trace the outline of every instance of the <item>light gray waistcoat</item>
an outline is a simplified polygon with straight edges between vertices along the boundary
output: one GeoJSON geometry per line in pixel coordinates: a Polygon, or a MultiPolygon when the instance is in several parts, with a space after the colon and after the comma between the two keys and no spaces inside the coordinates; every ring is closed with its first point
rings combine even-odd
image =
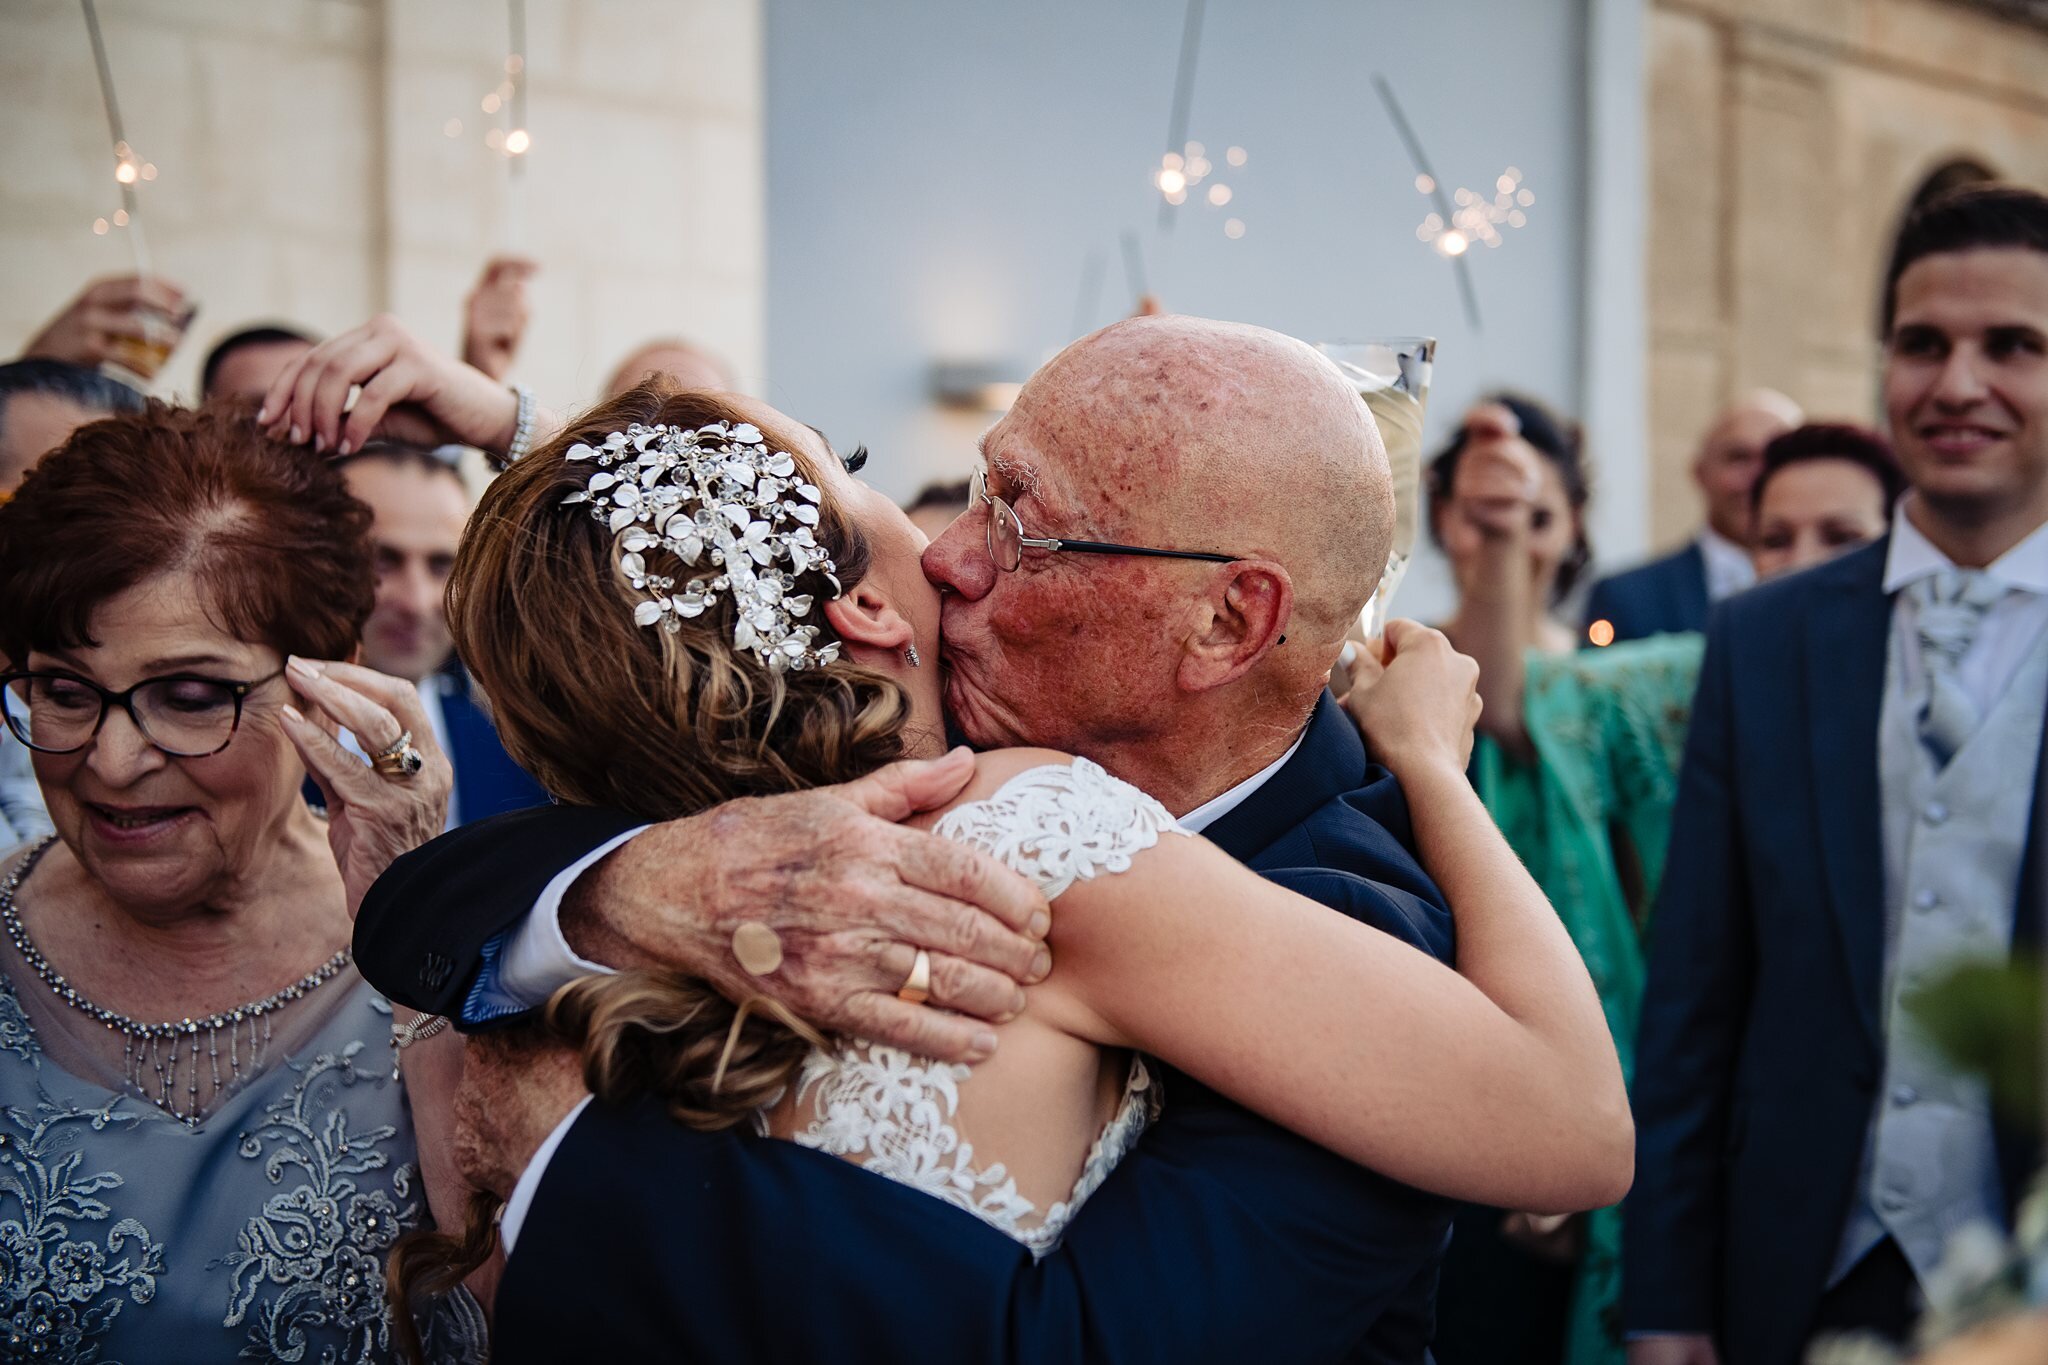
{"type": "Polygon", "coordinates": [[[1853,1207],[1830,1281],[1835,1283],[1887,1234],[1893,1238],[1925,1286],[1955,1229],[1976,1221],[2005,1226],[2004,1202],[1986,1086],[1976,1078],[1950,1069],[1899,1005],[1900,998],[1967,960],[2003,962],[2009,953],[2048,692],[2048,632],[2044,632],[1972,736],[1939,773],[1918,732],[1913,702],[1901,687],[1900,635],[1891,634],[1879,743],[1886,929],[1884,1070],[1853,1207]]]}

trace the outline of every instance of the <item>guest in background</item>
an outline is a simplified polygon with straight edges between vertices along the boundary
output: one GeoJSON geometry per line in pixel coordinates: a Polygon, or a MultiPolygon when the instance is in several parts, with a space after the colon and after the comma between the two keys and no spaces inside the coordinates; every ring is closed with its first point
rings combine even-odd
{"type": "MultiPolygon", "coordinates": [[[[1559,519],[1571,489],[1582,487],[1575,445],[1559,447],[1555,422],[1518,399],[1513,406],[1478,408],[1431,472],[1433,523],[1461,584],[1452,638],[1481,662],[1482,715],[1473,776],[1491,813],[1556,907],[1595,981],[1626,1068],[1629,1064],[1644,987],[1640,931],[1659,882],[1701,648],[1700,636],[1680,633],[1577,654],[1543,610],[1561,595],[1559,519]]],[[[1542,1226],[1519,1214],[1488,1216],[1509,1233],[1506,1246],[1488,1240],[1492,1225],[1472,1229],[1448,1262],[1439,1354],[1445,1365],[1468,1359],[1532,1359],[1530,1342],[1554,1343],[1560,1326],[1572,1362],[1619,1361],[1620,1210],[1610,1208],[1591,1214],[1582,1226],[1542,1226]],[[1532,1250],[1576,1258],[1576,1279],[1569,1285],[1532,1250]],[[1520,1286],[1524,1318],[1503,1313],[1510,1287],[1520,1286]]],[[[1758,506],[1757,572],[1769,576],[1810,566],[1881,535],[1903,482],[1888,446],[1876,434],[1852,425],[1815,425],[1782,435],[1765,448],[1752,495],[1758,506]]]]}
{"type": "MultiPolygon", "coordinates": [[[[103,415],[141,410],[143,399],[135,390],[92,369],[60,360],[37,358],[0,364],[0,505],[11,499],[26,474],[46,453],[64,442],[76,428],[103,415]]],[[[0,851],[52,832],[52,827],[32,770],[28,749],[0,726],[0,851]]]]}
{"type": "Polygon", "coordinates": [[[1976,1222],[2005,1227],[2037,1159],[2037,1144],[2001,1132],[1982,1082],[1947,1065],[1916,1030],[1900,999],[1959,960],[2001,961],[2016,939],[2037,952],[2048,885],[2048,850],[2030,840],[2041,792],[2044,699],[2048,699],[2048,198],[2011,186],[1983,186],[1935,199],[1909,217],[1896,245],[1885,289],[1883,399],[1909,484],[1883,541],[1738,597],[1720,609],[1709,639],[1681,780],[1663,893],[1653,928],[1636,1079],[1638,1179],[1627,1209],[1626,1315],[1635,1365],[1793,1365],[1816,1334],[1854,1327],[1904,1339],[1952,1231],[1976,1222]]]}
{"type": "Polygon", "coordinates": [[[78,427],[103,415],[141,410],[143,397],[130,387],[87,367],[60,360],[32,357],[0,365],[0,504],[12,497],[27,472],[49,451],[61,444],[78,427]]]}
{"type": "Polygon", "coordinates": [[[121,360],[126,346],[161,342],[164,322],[170,322],[179,337],[192,312],[181,287],[159,277],[122,276],[96,280],[71,300],[24,348],[21,357],[57,360],[92,369],[111,360],[121,360]]]}
{"type": "MultiPolygon", "coordinates": [[[[1576,635],[1552,614],[1590,558],[1582,517],[1589,493],[1577,431],[1530,398],[1505,393],[1476,406],[1427,472],[1431,534],[1448,559],[1459,591],[1458,604],[1442,628],[1457,648],[1481,662],[1482,728],[1504,704],[1495,673],[1524,656],[1570,657],[1576,635]]],[[[1483,1365],[1508,1360],[1537,1365],[1567,1359],[1578,1225],[1540,1224],[1517,1212],[1466,1204],[1459,1211],[1440,1289],[1434,1350],[1441,1365],[1483,1365]]],[[[1560,892],[1543,861],[1529,858],[1530,822],[1504,819],[1486,780],[1488,758],[1475,748],[1479,792],[1505,834],[1555,903],[1560,892]]],[[[1559,914],[1589,966],[1604,1007],[1611,1015],[1614,984],[1602,970],[1601,934],[1586,932],[1597,920],[1560,905],[1559,914]]],[[[1574,1344],[1569,1359],[1598,1359],[1574,1344]]]]}
{"type": "Polygon", "coordinates": [[[685,388],[718,391],[734,391],[735,379],[726,364],[708,351],[680,339],[658,339],[647,343],[624,358],[606,383],[605,398],[616,397],[636,387],[653,373],[666,375],[685,388]]]}
{"type": "Polygon", "coordinates": [[[1584,614],[1589,636],[1596,645],[1662,633],[1704,630],[1710,605],[1751,585],[1756,577],[1746,550],[1751,540],[1752,490],[1766,443],[1804,421],[1800,408],[1782,393],[1761,389],[1726,408],[1709,427],[1693,463],[1693,476],[1703,498],[1706,522],[1693,542],[1667,557],[1595,583],[1584,614]]]}
{"type": "MultiPolygon", "coordinates": [[[[391,1327],[382,1302],[383,1259],[400,1232],[426,1219],[409,1106],[387,1067],[393,1015],[351,965],[351,916],[372,864],[391,855],[365,823],[323,823],[299,796],[305,761],[365,809],[424,810],[399,837],[431,835],[448,774],[409,687],[344,664],[287,664],[348,654],[372,603],[366,513],[327,464],[266,438],[242,411],[156,407],[89,425],[47,459],[0,516],[0,641],[9,727],[29,745],[58,833],[10,859],[0,890],[0,1130],[8,1157],[0,1332],[65,1359],[389,1359],[391,1327]],[[341,723],[381,748],[410,728],[419,765],[375,772],[341,756],[321,726],[341,723]]],[[[427,1328],[435,1360],[477,1359],[481,1322],[474,1304],[458,1296],[427,1328]]]]}
{"type": "Polygon", "coordinates": [[[1756,530],[1750,555],[1760,580],[1819,563],[1881,537],[1906,483],[1892,448],[1878,433],[1854,424],[1808,424],[1775,439],[1766,448],[1753,496],[1756,530]]]}
{"type": "Polygon", "coordinates": [[[317,338],[299,329],[277,324],[249,326],[228,335],[215,344],[203,361],[201,389],[202,401],[231,397],[258,402],[278,375],[317,344],[317,338]]]}
{"type": "Polygon", "coordinates": [[[445,611],[446,587],[471,504],[455,462],[461,447],[422,448],[378,441],[341,464],[349,492],[372,510],[370,533],[376,588],[374,606],[361,635],[362,662],[372,669],[414,683],[435,739],[454,767],[454,786],[447,806],[447,826],[545,802],[541,788],[507,755],[454,652],[445,611]]]}
{"type": "Polygon", "coordinates": [[[969,501],[969,480],[937,481],[928,484],[903,508],[910,520],[930,540],[936,541],[960,514],[966,512],[969,501]]]}

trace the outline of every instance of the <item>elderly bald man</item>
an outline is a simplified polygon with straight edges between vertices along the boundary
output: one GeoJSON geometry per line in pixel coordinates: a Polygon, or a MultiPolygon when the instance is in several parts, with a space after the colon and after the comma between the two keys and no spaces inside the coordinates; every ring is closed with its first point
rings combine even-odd
{"type": "Polygon", "coordinates": [[[1704,631],[1710,605],[1753,585],[1756,576],[1748,553],[1752,514],[1751,491],[1762,466],[1763,447],[1805,421],[1801,408],[1784,394],[1765,389],[1744,395],[1718,413],[1702,438],[1691,469],[1704,503],[1704,524],[1695,539],[1669,556],[1598,581],[1589,594],[1584,618],[1589,632],[1604,620],[1612,631],[1600,630],[1594,643],[1604,644],[1656,634],[1704,631]]]}
{"type": "MultiPolygon", "coordinates": [[[[1260,872],[1446,960],[1452,939],[1444,899],[1409,850],[1403,797],[1323,689],[1348,627],[1375,585],[1392,531],[1391,474],[1369,414],[1335,369],[1305,345],[1264,330],[1177,316],[1127,320],[1074,344],[1041,371],[983,443],[980,501],[926,551],[925,572],[942,590],[948,709],[959,732],[979,745],[1050,745],[1093,757],[1260,872]],[[1015,518],[1018,553],[999,555],[994,517],[1015,518]]],[[[688,1132],[654,1110],[588,1109],[552,1130],[511,1199],[523,1231],[499,1300],[501,1343],[539,1359],[588,1347],[520,1326],[520,1304],[546,1295],[550,1322],[587,1321],[612,1347],[701,1359],[1230,1359],[1425,1360],[1448,1206],[1348,1163],[1172,1073],[1164,1112],[1043,1262],[943,1204],[802,1147],[688,1132]],[[915,1311],[888,1311],[915,1284],[915,1311]],[[673,1286],[651,1297],[622,1285],[673,1286]]],[[[1004,1018],[1046,966],[1044,904],[960,848],[881,822],[951,798],[967,766],[939,764],[832,791],[768,798],[645,829],[619,813],[558,807],[469,826],[402,859],[365,900],[356,941],[364,974],[399,1000],[477,1028],[540,1004],[557,985],[603,963],[678,967],[740,998],[770,994],[822,1026],[961,1061],[986,1054],[976,1019],[1004,1018]],[[931,1008],[855,1008],[901,983],[878,980],[874,944],[933,949],[931,1008]],[[772,921],[786,950],[780,968],[752,977],[736,966],[735,928],[772,921]]],[[[442,422],[491,408],[484,391],[446,368],[402,387],[442,422]]],[[[502,414],[477,420],[477,439],[503,438],[502,414]]],[[[1417,648],[1449,650],[1425,631],[1417,648]]]]}

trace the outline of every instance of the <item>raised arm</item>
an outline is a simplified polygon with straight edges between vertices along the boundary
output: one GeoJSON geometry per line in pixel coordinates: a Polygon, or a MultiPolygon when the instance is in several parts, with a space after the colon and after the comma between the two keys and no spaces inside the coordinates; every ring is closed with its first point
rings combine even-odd
{"type": "Polygon", "coordinates": [[[1485,703],[1478,729],[1519,759],[1532,756],[1524,705],[1526,656],[1539,642],[1533,629],[1541,611],[1528,548],[1540,483],[1539,456],[1517,435],[1503,433],[1475,436],[1460,456],[1448,504],[1439,515],[1459,519],[1476,538],[1477,549],[1461,593],[1453,630],[1459,648],[1479,665],[1479,694],[1485,703]]]}
{"type": "Polygon", "coordinates": [[[1550,905],[1507,846],[1463,775],[1473,708],[1472,667],[1438,633],[1400,621],[1389,627],[1390,664],[1365,701],[1374,750],[1404,784],[1422,862],[1438,882],[1458,922],[1458,970],[1262,879],[1204,842],[1169,837],[1135,859],[1129,872],[1078,884],[1057,902],[1053,944],[1060,969],[1035,1010],[1060,1011],[1061,1025],[1096,1041],[1153,1053],[1285,1127],[1400,1182],[1456,1198],[1550,1213],[1608,1205],[1628,1190],[1634,1139],[1620,1067],[1591,980],[1550,905]]]}

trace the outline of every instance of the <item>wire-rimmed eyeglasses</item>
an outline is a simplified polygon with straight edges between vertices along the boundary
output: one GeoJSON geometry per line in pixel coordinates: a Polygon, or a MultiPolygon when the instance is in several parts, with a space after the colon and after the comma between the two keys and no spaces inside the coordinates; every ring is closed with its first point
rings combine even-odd
{"type": "Polygon", "coordinates": [[[1001,497],[988,492],[984,471],[977,467],[970,478],[970,507],[977,501],[988,508],[987,547],[991,560],[1001,571],[1014,572],[1021,566],[1023,550],[1028,548],[1048,551],[1141,556],[1196,560],[1223,563],[1239,562],[1242,557],[1212,552],[1154,548],[1106,542],[1026,535],[1016,511],[1001,497]]]}

